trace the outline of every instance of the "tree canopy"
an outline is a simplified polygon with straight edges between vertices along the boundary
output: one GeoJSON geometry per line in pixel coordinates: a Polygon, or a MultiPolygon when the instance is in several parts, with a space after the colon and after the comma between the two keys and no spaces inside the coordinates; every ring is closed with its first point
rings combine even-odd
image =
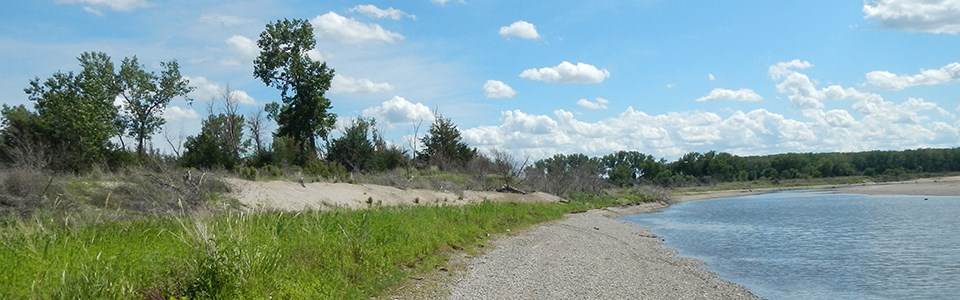
{"type": "Polygon", "coordinates": [[[179,69],[179,65],[176,60],[159,63],[164,70],[159,74],[149,72],[139,63],[137,57],[123,59],[119,75],[120,95],[124,101],[122,108],[125,114],[117,124],[137,141],[137,153],[143,156],[145,149],[145,141],[150,139],[151,135],[158,132],[166,121],[162,116],[164,111],[173,98],[183,96],[189,103],[193,100],[185,96],[195,88],[189,86],[189,81],[181,76],[179,69]]]}
{"type": "Polygon", "coordinates": [[[274,103],[268,105],[268,115],[276,121],[278,126],[275,136],[288,137],[297,143],[297,163],[302,164],[316,156],[317,138],[326,139],[336,120],[336,115],[330,112],[331,103],[324,95],[330,86],[335,72],[324,63],[311,60],[308,54],[316,45],[312,25],[305,19],[284,19],[267,24],[265,30],[260,34],[258,45],[261,50],[254,62],[254,76],[263,81],[265,85],[275,87],[281,91],[282,104],[274,103]]]}

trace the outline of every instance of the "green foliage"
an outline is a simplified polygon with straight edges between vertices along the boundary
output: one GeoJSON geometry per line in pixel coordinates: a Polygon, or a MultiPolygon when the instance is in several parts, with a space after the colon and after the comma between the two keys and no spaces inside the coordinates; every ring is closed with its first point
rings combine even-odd
{"type": "Polygon", "coordinates": [[[128,299],[213,298],[226,299],[270,297],[285,299],[354,299],[375,297],[411,274],[431,269],[443,263],[451,249],[471,249],[492,234],[562,217],[564,213],[582,207],[574,205],[550,204],[484,203],[459,207],[445,206],[437,207],[384,208],[360,211],[244,214],[235,214],[207,217],[158,218],[91,224],[43,219],[28,221],[7,218],[0,222],[0,277],[0,299],[35,298],[128,299]]]}
{"type": "Polygon", "coordinates": [[[233,169],[241,163],[241,156],[249,145],[249,142],[243,142],[241,133],[243,129],[244,116],[238,115],[220,114],[208,116],[204,121],[199,135],[188,137],[184,145],[185,149],[182,159],[184,165],[189,167],[204,168],[220,168],[233,169]]]}
{"type": "Polygon", "coordinates": [[[39,116],[22,105],[11,107],[3,104],[2,113],[2,130],[0,130],[0,157],[3,161],[11,164],[16,167],[34,169],[45,169],[51,161],[50,147],[47,140],[51,136],[41,122],[39,116]]]}
{"type": "Polygon", "coordinates": [[[462,141],[461,132],[451,120],[440,115],[437,115],[428,132],[421,140],[424,146],[423,151],[417,154],[420,160],[430,165],[436,166],[443,170],[462,168],[477,155],[477,150],[470,148],[467,144],[462,141]]]}
{"type": "Polygon", "coordinates": [[[160,63],[162,70],[160,74],[146,71],[143,65],[139,63],[137,57],[123,59],[118,79],[120,95],[124,100],[123,109],[125,113],[118,124],[122,128],[127,130],[128,135],[134,138],[137,142],[137,154],[145,155],[145,141],[150,139],[151,135],[157,132],[166,122],[162,115],[167,106],[173,98],[184,96],[189,103],[193,101],[185,96],[195,88],[189,86],[189,81],[181,76],[179,65],[176,60],[160,63]]]}
{"type": "Polygon", "coordinates": [[[254,75],[268,86],[273,86],[281,91],[282,104],[273,103],[267,106],[269,116],[277,121],[278,127],[275,136],[291,138],[296,144],[297,155],[294,164],[303,164],[316,156],[317,137],[326,138],[336,119],[336,115],[330,112],[331,106],[330,101],[323,96],[329,88],[335,71],[327,67],[326,63],[317,62],[309,58],[308,52],[314,49],[316,45],[312,26],[309,21],[302,19],[284,19],[267,24],[258,41],[261,52],[254,62],[254,75]]]}
{"type": "Polygon", "coordinates": [[[567,155],[563,154],[557,154],[552,157],[535,162],[525,170],[525,182],[532,188],[562,196],[574,191],[587,192],[596,192],[605,188],[609,184],[602,178],[605,172],[600,158],[592,158],[582,154],[567,155]]]}
{"type": "Polygon", "coordinates": [[[375,121],[362,118],[356,118],[344,131],[343,136],[333,139],[328,151],[328,160],[338,163],[342,165],[352,172],[359,172],[366,171],[371,169],[375,152],[374,146],[369,137],[371,128],[375,127],[375,121]]]}
{"type": "MultiPolygon", "coordinates": [[[[37,143],[45,145],[58,153],[52,162],[55,169],[61,170],[82,171],[89,170],[93,164],[104,162],[107,151],[111,148],[110,138],[118,133],[113,124],[118,115],[117,108],[113,106],[114,98],[120,90],[114,71],[114,67],[107,54],[86,52],[77,58],[83,70],[78,74],[58,72],[41,83],[39,78],[32,79],[25,91],[37,110],[37,124],[28,127],[40,127],[45,134],[26,137],[37,143]]],[[[20,113],[22,117],[23,111],[5,110],[5,115],[20,113]]],[[[19,121],[26,121],[21,117],[19,121]]]]}

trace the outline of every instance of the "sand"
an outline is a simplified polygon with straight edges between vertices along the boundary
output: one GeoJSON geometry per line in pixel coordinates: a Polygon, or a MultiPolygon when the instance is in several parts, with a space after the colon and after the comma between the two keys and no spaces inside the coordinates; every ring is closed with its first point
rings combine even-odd
{"type": "Polygon", "coordinates": [[[326,210],[338,208],[359,209],[381,206],[428,205],[460,205],[485,201],[544,202],[560,202],[562,198],[546,193],[536,193],[520,194],[477,191],[467,191],[459,192],[410,189],[406,190],[387,186],[366,184],[330,183],[321,182],[301,184],[297,182],[275,181],[250,181],[238,179],[227,179],[234,188],[231,196],[236,198],[248,210],[278,210],[287,211],[310,210],[326,210]]]}

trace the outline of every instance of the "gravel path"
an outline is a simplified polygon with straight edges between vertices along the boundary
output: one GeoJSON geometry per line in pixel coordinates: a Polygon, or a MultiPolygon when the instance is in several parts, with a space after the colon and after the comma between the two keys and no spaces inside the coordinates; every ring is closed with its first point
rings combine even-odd
{"type": "Polygon", "coordinates": [[[678,257],[674,251],[661,247],[661,240],[646,229],[610,218],[601,211],[592,211],[569,216],[563,220],[539,226],[516,235],[496,240],[493,244],[493,249],[471,261],[463,276],[448,287],[452,299],[758,299],[746,289],[719,279],[715,274],[701,269],[699,261],[678,257]]]}

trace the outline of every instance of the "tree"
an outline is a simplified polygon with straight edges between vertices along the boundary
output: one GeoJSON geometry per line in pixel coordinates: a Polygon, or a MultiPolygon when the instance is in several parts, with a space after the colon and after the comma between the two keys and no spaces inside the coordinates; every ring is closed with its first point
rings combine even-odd
{"type": "Polygon", "coordinates": [[[375,126],[375,121],[358,118],[349,125],[344,131],[343,136],[332,140],[328,153],[328,160],[339,163],[352,172],[365,171],[371,168],[374,157],[375,151],[374,145],[369,138],[370,129],[375,126]]]}
{"type": "Polygon", "coordinates": [[[220,167],[231,169],[240,164],[241,154],[244,145],[241,141],[242,136],[231,134],[235,132],[242,132],[243,116],[239,115],[219,114],[208,116],[203,122],[201,133],[196,136],[191,136],[186,139],[185,146],[186,150],[182,158],[183,164],[187,166],[202,168],[215,168],[220,167]]]}
{"type": "Polygon", "coordinates": [[[326,63],[314,61],[308,57],[308,52],[314,49],[316,44],[311,24],[305,19],[283,19],[266,25],[266,29],[260,35],[258,46],[262,50],[254,62],[254,75],[263,81],[265,85],[275,87],[281,91],[282,105],[275,103],[267,106],[269,116],[277,122],[278,126],[275,136],[292,138],[297,144],[297,163],[302,164],[316,156],[317,137],[326,139],[336,120],[336,115],[329,112],[331,105],[329,100],[323,96],[329,88],[335,71],[327,67],[326,63]]]}
{"type": "Polygon", "coordinates": [[[201,133],[195,137],[188,137],[185,146],[186,150],[182,159],[184,164],[188,166],[207,168],[221,167],[231,169],[240,164],[242,155],[249,146],[249,141],[243,141],[244,116],[238,114],[238,102],[229,86],[218,91],[218,97],[209,102],[208,111],[209,115],[203,122],[201,133]],[[217,103],[222,103],[222,112],[215,115],[217,103]]]}
{"type": "Polygon", "coordinates": [[[120,88],[117,82],[113,64],[107,54],[96,52],[84,52],[78,59],[82,68],[79,74],[58,72],[41,83],[39,77],[31,80],[28,87],[24,89],[30,100],[34,102],[38,117],[39,125],[47,134],[33,139],[45,139],[44,143],[61,153],[54,162],[56,168],[77,171],[88,169],[95,163],[103,161],[111,146],[110,137],[117,133],[114,123],[118,113],[113,102],[120,88]]]}
{"type": "Polygon", "coordinates": [[[461,133],[452,121],[437,114],[434,122],[431,126],[427,134],[421,140],[424,145],[423,151],[417,154],[420,159],[443,170],[456,166],[463,166],[477,155],[477,150],[471,148],[462,141],[461,133]]]}
{"type": "Polygon", "coordinates": [[[44,169],[51,163],[52,155],[44,137],[50,136],[41,125],[38,116],[35,112],[29,111],[24,105],[12,106],[2,105],[2,130],[0,130],[0,156],[6,162],[12,163],[14,167],[33,169],[44,169]]]}
{"type": "Polygon", "coordinates": [[[123,109],[125,113],[117,125],[137,141],[137,152],[140,156],[145,154],[144,143],[166,123],[162,116],[164,111],[173,98],[184,96],[188,103],[192,103],[192,99],[185,96],[195,88],[189,86],[189,81],[181,76],[179,65],[176,60],[159,63],[163,71],[159,74],[146,71],[135,56],[123,60],[119,74],[120,95],[124,101],[123,109]]]}

